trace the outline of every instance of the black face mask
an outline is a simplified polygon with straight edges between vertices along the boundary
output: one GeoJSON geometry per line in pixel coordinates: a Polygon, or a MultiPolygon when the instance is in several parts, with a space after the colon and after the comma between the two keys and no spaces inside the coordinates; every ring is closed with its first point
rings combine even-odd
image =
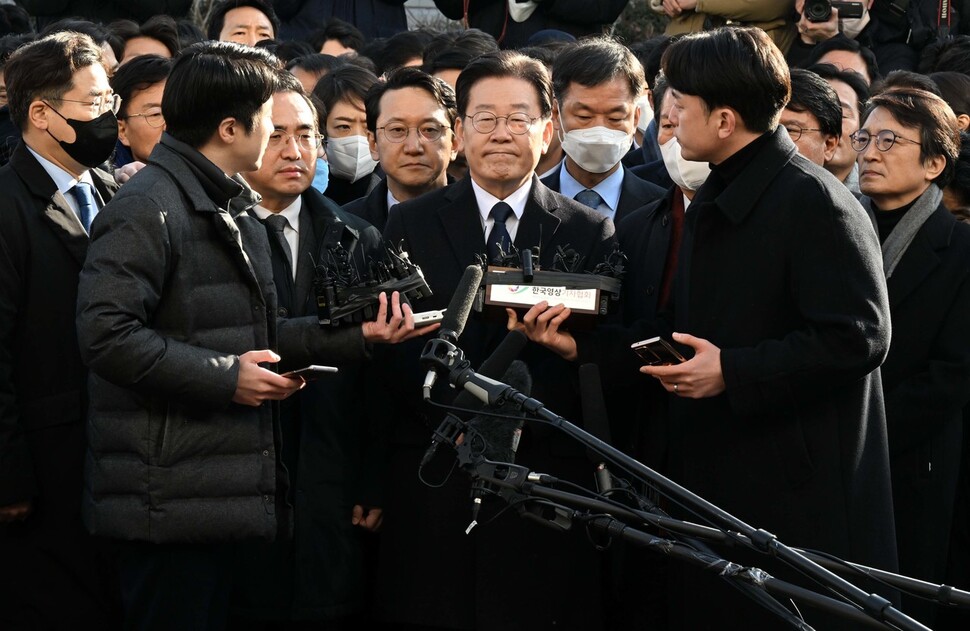
{"type": "Polygon", "coordinates": [[[47,130],[48,134],[55,139],[69,156],[80,164],[90,168],[97,167],[108,159],[115,147],[118,137],[118,127],[116,115],[110,110],[89,121],[81,121],[65,117],[52,107],[50,108],[62,118],[75,130],[76,140],[72,143],[67,143],[56,138],[47,130]]]}

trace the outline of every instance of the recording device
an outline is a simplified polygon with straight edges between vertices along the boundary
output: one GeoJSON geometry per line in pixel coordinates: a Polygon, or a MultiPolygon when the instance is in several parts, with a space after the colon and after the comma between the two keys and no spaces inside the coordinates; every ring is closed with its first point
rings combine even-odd
{"type": "Polygon", "coordinates": [[[307,381],[312,381],[324,375],[329,374],[338,373],[338,367],[319,365],[310,365],[300,369],[281,373],[281,376],[294,379],[301,378],[307,381]]]}
{"type": "Polygon", "coordinates": [[[679,364],[685,362],[686,358],[665,340],[659,337],[656,337],[640,341],[631,345],[632,350],[643,359],[645,364],[650,366],[679,364]]]}
{"type": "Polygon", "coordinates": [[[414,323],[416,327],[421,327],[441,322],[447,309],[441,310],[432,310],[413,314],[414,323]]]}
{"type": "Polygon", "coordinates": [[[408,303],[433,295],[419,266],[411,262],[407,254],[400,245],[385,244],[381,257],[364,256],[356,246],[360,236],[357,231],[341,223],[336,223],[329,228],[323,239],[321,260],[316,263],[313,286],[317,304],[318,321],[321,326],[336,327],[345,324],[357,324],[374,319],[379,309],[379,294],[385,292],[389,297],[394,290],[400,293],[402,302],[408,303]]]}
{"type": "Polygon", "coordinates": [[[625,272],[626,258],[617,247],[589,272],[585,271],[586,258],[567,246],[558,247],[552,258],[552,264],[546,269],[540,268],[538,248],[518,250],[512,244],[510,253],[504,253],[498,264],[488,267],[482,284],[481,297],[476,306],[488,319],[505,321],[507,317],[505,308],[514,308],[521,315],[537,303],[545,301],[551,304],[563,304],[571,309],[570,328],[585,329],[595,325],[599,317],[608,314],[611,305],[619,300],[622,276],[625,272]]]}
{"type": "Polygon", "coordinates": [[[424,400],[430,399],[430,393],[437,379],[437,371],[443,369],[450,370],[455,364],[464,361],[464,355],[455,345],[464,328],[476,297],[483,273],[480,266],[474,264],[467,267],[446,310],[437,338],[428,341],[422,353],[421,364],[429,367],[422,387],[424,400]]]}
{"type": "Polygon", "coordinates": [[[840,19],[855,18],[862,18],[864,11],[864,6],[862,2],[849,2],[834,0],[806,0],[802,12],[808,21],[818,23],[827,21],[831,18],[833,8],[838,9],[840,19]]]}
{"type": "MultiPolygon", "coordinates": [[[[611,434],[605,400],[603,393],[599,367],[592,363],[587,363],[580,366],[578,370],[583,420],[586,431],[603,442],[611,443],[611,434]]],[[[594,465],[594,480],[599,494],[608,493],[614,486],[612,475],[605,460],[596,451],[587,448],[587,456],[594,465]]]]}

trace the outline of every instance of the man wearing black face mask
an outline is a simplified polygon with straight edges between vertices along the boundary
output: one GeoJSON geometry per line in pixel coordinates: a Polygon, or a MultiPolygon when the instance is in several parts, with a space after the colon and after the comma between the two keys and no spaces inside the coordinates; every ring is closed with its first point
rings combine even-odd
{"type": "Polygon", "coordinates": [[[83,456],[85,448],[86,374],[78,350],[74,317],[79,272],[86,256],[90,221],[117,188],[108,174],[93,167],[107,160],[117,138],[116,101],[107,80],[100,48],[86,35],[63,32],[25,46],[12,55],[4,69],[12,122],[19,127],[24,138],[0,172],[0,188],[4,193],[0,208],[0,559],[0,628],[108,628],[115,626],[117,607],[106,585],[107,565],[100,550],[84,531],[80,519],[83,456]]]}

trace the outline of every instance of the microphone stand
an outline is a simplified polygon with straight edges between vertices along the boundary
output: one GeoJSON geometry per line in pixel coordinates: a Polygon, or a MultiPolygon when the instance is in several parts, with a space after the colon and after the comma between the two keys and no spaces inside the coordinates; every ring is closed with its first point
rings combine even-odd
{"type": "MultiPolygon", "coordinates": [[[[927,627],[907,616],[893,606],[889,600],[875,593],[870,594],[811,560],[800,552],[784,544],[774,535],[763,529],[755,528],[588,433],[545,407],[543,403],[499,382],[488,380],[493,385],[503,386],[496,398],[485,402],[495,405],[511,402],[519,408],[552,425],[599,454],[613,461],[643,482],[654,485],[664,494],[704,515],[722,529],[740,534],[747,538],[754,550],[774,556],[821,584],[825,585],[877,621],[885,622],[905,631],[929,631],[927,627]]],[[[471,369],[452,362],[443,367],[450,369],[449,381],[454,384],[454,377],[461,375],[463,382],[475,376],[471,369]]]]}

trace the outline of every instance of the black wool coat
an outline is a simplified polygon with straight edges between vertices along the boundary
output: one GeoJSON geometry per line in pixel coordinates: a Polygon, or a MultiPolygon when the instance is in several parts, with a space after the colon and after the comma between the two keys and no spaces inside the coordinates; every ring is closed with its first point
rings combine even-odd
{"type": "MultiPolygon", "coordinates": [[[[901,573],[937,583],[944,583],[948,552],[948,544],[962,451],[963,409],[970,397],[970,327],[966,324],[970,311],[970,226],[958,222],[942,203],[922,226],[887,282],[892,320],[892,343],[881,373],[885,393],[893,482],[893,491],[901,573]]],[[[931,622],[925,615],[921,621],[931,622]]]]}
{"type": "MultiPolygon", "coordinates": [[[[580,338],[580,360],[621,361],[632,341],[675,331],[706,339],[721,349],[720,360],[727,391],[706,399],[671,398],[668,455],[670,475],[676,481],[748,523],[772,532],[789,545],[818,549],[864,564],[894,570],[896,559],[885,414],[878,369],[888,350],[890,335],[889,307],[878,240],[862,207],[841,183],[799,155],[796,148],[779,127],[735,178],[727,183],[715,172],[698,192],[687,216],[670,314],[660,321],[643,321],[629,329],[602,331],[580,338]]],[[[744,628],[752,622],[728,613],[745,600],[720,584],[702,609],[672,598],[675,614],[689,629],[735,621],[744,628]]],[[[773,569],[763,556],[746,560],[773,569]]]]}

